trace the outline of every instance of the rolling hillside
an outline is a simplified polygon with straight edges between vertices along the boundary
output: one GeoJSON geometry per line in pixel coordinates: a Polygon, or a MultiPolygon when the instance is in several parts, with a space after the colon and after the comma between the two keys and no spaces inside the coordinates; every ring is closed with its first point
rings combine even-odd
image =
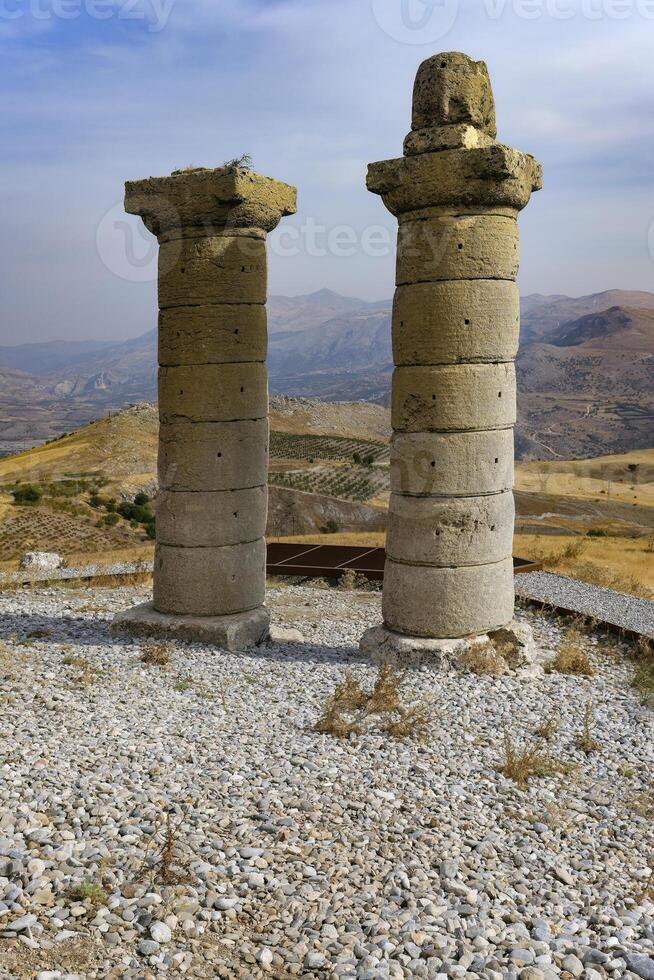
{"type": "MultiPolygon", "coordinates": [[[[518,356],[519,408],[516,445],[519,458],[564,458],[599,455],[649,447],[654,423],[654,294],[613,290],[576,299],[562,296],[527,296],[523,301],[523,342],[518,356]]],[[[0,454],[37,443],[132,403],[156,398],[156,334],[152,331],[122,344],[64,344],[54,353],[51,345],[24,345],[0,350],[0,454]]],[[[323,290],[308,296],[269,298],[270,339],[268,361],[271,393],[336,402],[369,402],[388,405],[392,372],[390,336],[390,302],[370,303],[323,290]]]]}

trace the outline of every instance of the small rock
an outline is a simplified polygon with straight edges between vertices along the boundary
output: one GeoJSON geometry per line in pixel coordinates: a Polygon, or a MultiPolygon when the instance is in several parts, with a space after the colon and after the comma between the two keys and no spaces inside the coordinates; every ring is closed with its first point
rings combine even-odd
{"type": "Polygon", "coordinates": [[[170,942],[172,935],[171,929],[163,921],[155,921],[150,927],[150,934],[152,938],[156,943],[163,944],[170,942]]]}

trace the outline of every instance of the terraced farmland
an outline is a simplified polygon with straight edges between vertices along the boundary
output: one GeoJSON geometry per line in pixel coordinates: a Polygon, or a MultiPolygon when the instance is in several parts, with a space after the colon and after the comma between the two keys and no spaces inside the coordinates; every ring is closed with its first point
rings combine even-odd
{"type": "Polygon", "coordinates": [[[309,493],[331,496],[354,501],[366,501],[389,491],[389,472],[387,467],[373,467],[353,464],[337,466],[317,465],[309,469],[270,472],[268,480],[271,484],[309,493]]]}
{"type": "Polygon", "coordinates": [[[390,448],[386,444],[369,440],[360,440],[337,436],[301,435],[270,431],[270,457],[277,459],[320,460],[344,460],[359,457],[363,460],[370,459],[375,462],[389,461],[390,457],[390,448]]]}

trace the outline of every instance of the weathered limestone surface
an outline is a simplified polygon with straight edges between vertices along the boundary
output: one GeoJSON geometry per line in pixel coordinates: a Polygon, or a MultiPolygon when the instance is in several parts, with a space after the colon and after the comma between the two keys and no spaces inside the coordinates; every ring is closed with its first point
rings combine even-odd
{"type": "Polygon", "coordinates": [[[170,366],[205,363],[214,364],[237,362],[264,362],[267,352],[267,334],[266,313],[264,305],[240,304],[226,304],[219,306],[178,307],[162,310],[159,317],[159,362],[161,366],[170,366]]]}
{"type": "Polygon", "coordinates": [[[401,219],[398,233],[396,285],[426,282],[483,279],[513,280],[517,274],[519,261],[517,224],[513,218],[491,214],[478,216],[447,215],[417,220],[401,219]]]}
{"type": "Polygon", "coordinates": [[[184,492],[160,491],[157,500],[157,539],[163,544],[189,548],[196,547],[217,547],[255,541],[264,536],[266,527],[266,485],[244,489],[206,492],[202,491],[184,492]]]}
{"type": "Polygon", "coordinates": [[[453,431],[494,429],[513,426],[516,418],[516,394],[515,371],[513,363],[397,367],[394,373],[392,396],[392,424],[395,431],[453,431]]]}
{"type": "Polygon", "coordinates": [[[459,433],[395,433],[392,442],[390,476],[392,493],[419,496],[471,497],[502,492],[512,488],[514,465],[513,429],[497,429],[487,431],[459,433]]]}
{"type": "MultiPolygon", "coordinates": [[[[406,137],[403,158],[369,165],[368,187],[398,219],[397,286],[393,314],[394,371],[392,397],[391,499],[383,598],[384,627],[395,646],[400,635],[441,640],[485,634],[509,623],[513,615],[513,427],[516,415],[515,359],[519,333],[519,298],[515,282],[519,261],[517,215],[541,184],[541,168],[534,158],[497,142],[493,94],[485,65],[457,52],[436,55],[420,65],[415,84],[411,133],[406,137]]],[[[378,628],[369,641],[380,642],[378,628]]]]}
{"type": "Polygon", "coordinates": [[[161,422],[167,423],[183,420],[194,422],[222,422],[266,418],[268,409],[267,373],[264,363],[239,362],[226,364],[199,364],[162,367],[159,372],[159,401],[161,422]]]}
{"type": "Polygon", "coordinates": [[[226,422],[194,423],[187,421],[160,424],[158,467],[158,481],[161,488],[179,491],[215,491],[263,486],[267,484],[269,427],[267,418],[226,422]]]}
{"type": "Polygon", "coordinates": [[[265,590],[268,444],[267,337],[265,304],[267,283],[265,234],[276,226],[282,216],[295,212],[295,188],[237,168],[178,171],[169,177],[149,179],[126,184],[126,211],[138,214],[159,240],[159,410],[160,414],[159,477],[153,604],[121,615],[116,628],[130,628],[142,635],[161,634],[212,642],[229,649],[258,642],[266,636],[269,617],[264,607],[265,590]]]}
{"type": "Polygon", "coordinates": [[[439,566],[453,566],[487,564],[500,561],[511,553],[515,514],[513,493],[507,492],[476,497],[406,497],[399,494],[392,494],[390,505],[387,554],[393,561],[439,566]]]}
{"type": "Polygon", "coordinates": [[[382,607],[385,626],[393,631],[408,635],[440,639],[435,634],[435,617],[447,624],[448,637],[455,638],[484,633],[508,624],[512,620],[514,608],[513,575],[513,563],[510,557],[498,563],[473,566],[435,567],[387,561],[385,569],[382,607]]]}
{"type": "Polygon", "coordinates": [[[499,354],[502,360],[511,361],[517,353],[520,321],[518,286],[513,282],[501,280],[455,281],[400,286],[396,291],[393,314],[393,349],[395,365],[401,366],[469,362],[496,362],[499,354]]]}
{"type": "Polygon", "coordinates": [[[265,578],[266,548],[264,538],[256,541],[218,547],[179,547],[157,544],[154,567],[154,607],[157,611],[179,615],[214,616],[218,607],[221,615],[230,615],[262,606],[265,598],[265,578]]]}
{"type": "Polygon", "coordinates": [[[168,271],[159,281],[159,308],[228,303],[265,303],[267,275],[265,241],[244,236],[233,235],[190,239],[165,243],[160,247],[160,263],[168,271]]]}

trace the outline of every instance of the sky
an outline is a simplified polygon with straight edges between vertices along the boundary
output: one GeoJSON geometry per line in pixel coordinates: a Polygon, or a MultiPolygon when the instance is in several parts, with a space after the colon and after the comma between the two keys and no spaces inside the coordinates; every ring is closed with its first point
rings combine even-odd
{"type": "Polygon", "coordinates": [[[0,344],[84,339],[123,340],[156,326],[156,241],[122,208],[123,182],[191,165],[213,167],[247,152],[256,171],[298,186],[298,213],[271,235],[269,292],[294,296],[325,288],[369,300],[392,296],[396,221],[364,186],[367,162],[399,156],[410,122],[412,84],[419,63],[436,52],[458,50],[487,62],[495,91],[499,140],[536,156],[544,166],[544,186],[520,216],[522,244],[521,292],[584,294],[611,288],[654,290],[654,57],[654,0],[0,0],[0,78],[3,94],[0,247],[0,344]]]}

